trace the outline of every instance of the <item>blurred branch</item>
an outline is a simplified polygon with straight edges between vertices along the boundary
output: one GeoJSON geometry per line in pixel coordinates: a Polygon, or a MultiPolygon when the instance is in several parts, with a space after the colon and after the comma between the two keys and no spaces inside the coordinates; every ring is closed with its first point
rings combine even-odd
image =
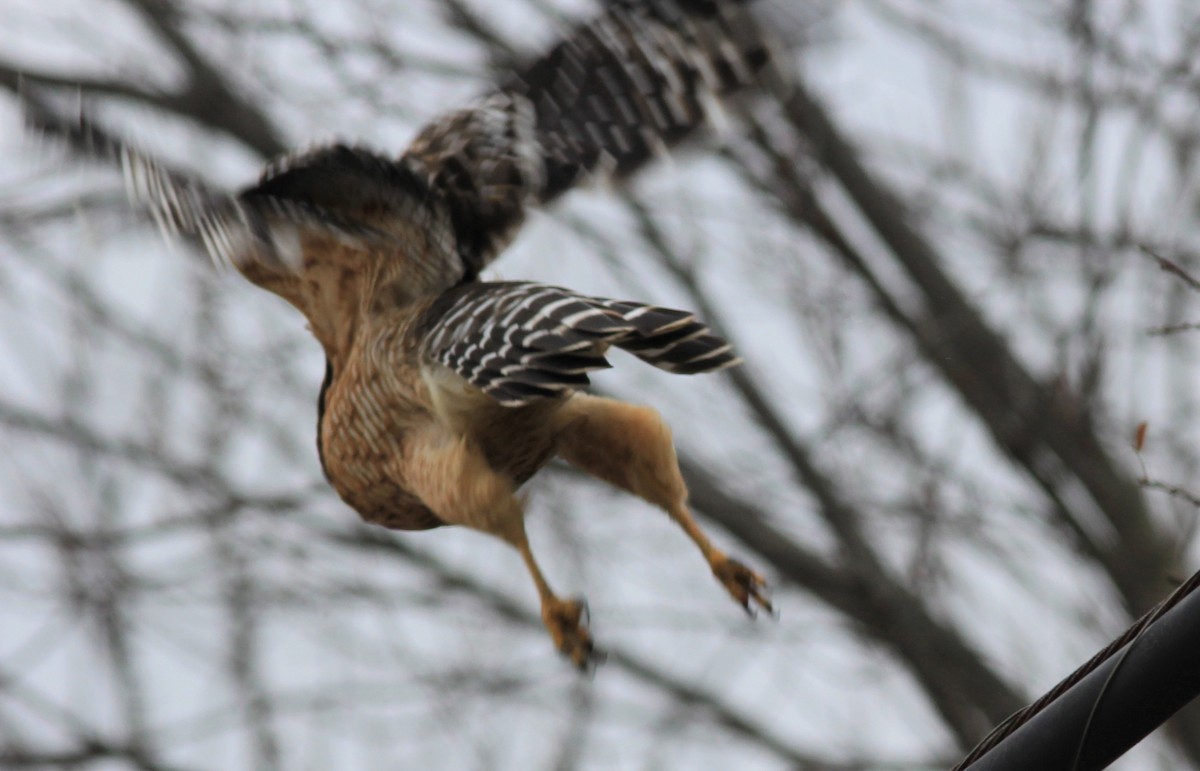
{"type": "MultiPolygon", "coordinates": [[[[314,491],[309,490],[289,495],[262,495],[248,494],[237,491],[210,465],[191,463],[166,456],[160,448],[149,446],[130,439],[113,439],[95,432],[89,427],[67,418],[55,419],[39,415],[32,411],[0,401],[0,424],[9,428],[58,440],[90,454],[98,454],[126,461],[156,472],[182,486],[196,488],[216,495],[224,501],[224,505],[239,509],[254,509],[267,512],[280,512],[298,508],[314,491]]],[[[324,484],[316,483],[320,486],[314,489],[324,489],[324,484]]]]}
{"type": "Polygon", "coordinates": [[[490,54],[493,70],[502,70],[512,66],[519,57],[517,49],[512,45],[475,10],[462,0],[442,0],[441,7],[447,24],[483,44],[490,54]]]}
{"type": "MultiPolygon", "coordinates": [[[[910,223],[898,196],[865,169],[857,153],[820,104],[797,82],[791,101],[784,106],[788,120],[807,140],[812,152],[853,201],[923,298],[925,307],[909,315],[857,257],[849,260],[893,319],[916,340],[930,365],[939,370],[990,430],[997,444],[1035,479],[1051,497],[1061,521],[1103,565],[1132,615],[1153,605],[1164,593],[1177,556],[1169,538],[1156,526],[1134,480],[1115,465],[1097,435],[1080,399],[1064,390],[1052,394],[1032,377],[941,268],[942,261],[929,241],[910,223]],[[1065,473],[1078,480],[1118,537],[1111,545],[1089,535],[1088,513],[1067,505],[1065,495],[1057,492],[1065,473]]],[[[795,175],[776,173],[766,187],[782,205],[847,258],[856,252],[831,218],[819,211],[806,183],[797,187],[795,175]]],[[[1189,723],[1180,735],[1200,736],[1200,713],[1186,711],[1178,718],[1189,723]]],[[[770,157],[775,152],[760,137],[759,143],[770,157]]],[[[1187,747],[1190,753],[1200,750],[1200,745],[1187,747]]]]}
{"type": "Polygon", "coordinates": [[[1181,323],[1152,327],[1146,330],[1146,333],[1151,336],[1163,337],[1186,332],[1191,332],[1200,330],[1200,323],[1194,322],[1181,323]]]}
{"type": "Polygon", "coordinates": [[[1022,697],[983,663],[982,657],[951,627],[934,618],[921,600],[900,585],[853,563],[833,566],[795,544],[788,536],[771,525],[769,513],[721,492],[710,473],[681,451],[680,465],[689,486],[691,505],[753,549],[784,578],[852,618],[870,639],[893,652],[912,671],[963,749],[968,748],[996,722],[1022,706],[1022,697]]]}
{"type": "MultiPolygon", "coordinates": [[[[701,707],[718,723],[730,729],[736,734],[792,763],[798,771],[865,771],[878,765],[863,763],[846,764],[819,759],[793,748],[785,738],[775,736],[760,725],[742,716],[714,695],[706,692],[651,665],[631,653],[605,646],[607,665],[616,667],[661,690],[680,702],[701,707]]],[[[492,611],[503,618],[540,631],[542,627],[541,619],[523,604],[515,601],[474,576],[458,571],[431,554],[411,547],[404,540],[383,530],[363,527],[351,531],[333,530],[323,535],[331,540],[358,549],[393,555],[422,568],[435,576],[446,590],[465,592],[486,602],[492,611]]]]}
{"type": "MultiPolygon", "coordinates": [[[[791,538],[769,526],[770,514],[727,497],[714,482],[720,475],[705,470],[682,449],[679,454],[695,507],[744,541],[788,579],[857,621],[872,641],[891,649],[919,680],[965,750],[990,726],[1023,704],[1020,693],[982,663],[983,659],[954,629],[934,619],[923,601],[904,587],[881,562],[861,529],[862,516],[839,491],[837,484],[817,468],[809,453],[755,382],[748,365],[731,369],[728,375],[743,403],[791,466],[799,482],[816,498],[818,511],[837,536],[843,559],[833,566],[797,546],[791,538]],[[965,690],[963,682],[974,684],[965,690]]],[[[719,331],[723,326],[717,309],[709,300],[693,273],[678,260],[645,206],[629,198],[643,235],[674,276],[686,286],[703,318],[719,331]]]]}
{"type": "Polygon", "coordinates": [[[166,764],[148,755],[146,751],[134,746],[115,744],[96,739],[83,739],[77,748],[65,750],[41,751],[16,748],[0,748],[0,762],[6,769],[35,768],[39,769],[56,768],[75,768],[104,764],[116,760],[129,762],[129,767],[146,771],[183,771],[183,767],[172,764],[166,764]]]}
{"type": "MultiPolygon", "coordinates": [[[[1082,484],[1120,538],[1120,544],[1102,551],[1095,542],[1089,547],[1106,556],[1105,565],[1131,613],[1152,606],[1164,592],[1175,553],[1168,539],[1156,527],[1134,481],[1114,464],[1097,436],[1080,400],[1066,392],[1052,393],[1023,367],[997,333],[991,329],[940,266],[943,262],[930,242],[908,221],[899,197],[865,169],[858,154],[816,99],[797,84],[791,102],[785,106],[789,120],[808,140],[814,154],[842,186],[920,292],[925,306],[912,315],[890,300],[891,314],[925,351],[928,363],[939,370],[986,424],[998,445],[1047,488],[1065,470],[1082,484]]],[[[816,210],[807,189],[778,189],[779,201],[799,201],[804,209],[792,213],[803,218],[845,255],[850,240],[839,233],[831,218],[813,223],[816,210]]],[[[794,180],[782,175],[773,176],[774,187],[794,185],[794,180]]],[[[871,288],[880,299],[891,295],[873,278],[871,288]]],[[[1080,535],[1088,530],[1079,521],[1063,523],[1080,535]]],[[[1059,513],[1072,512],[1068,507],[1057,507],[1059,513]]]]}
{"type": "Polygon", "coordinates": [[[189,119],[212,130],[231,136],[263,156],[270,157],[284,152],[288,147],[265,111],[238,94],[226,76],[195,46],[184,32],[180,8],[167,0],[126,0],[127,5],[146,21],[184,66],[187,74],[185,84],[176,92],[162,92],[145,88],[128,81],[90,76],[75,77],[50,73],[9,61],[0,61],[0,85],[17,94],[24,83],[51,89],[120,97],[189,119]]]}
{"type": "Polygon", "coordinates": [[[185,88],[163,106],[212,129],[233,136],[265,157],[277,155],[288,149],[278,130],[263,110],[237,94],[228,77],[185,35],[181,8],[171,0],[126,0],[130,7],[138,12],[156,31],[172,52],[187,66],[188,78],[185,88]]]}
{"type": "Polygon", "coordinates": [[[1200,508],[1200,495],[1196,494],[1181,486],[1146,478],[1143,478],[1138,481],[1142,488],[1156,490],[1164,492],[1172,497],[1183,501],[1195,507],[1200,508]]]}
{"type": "Polygon", "coordinates": [[[101,96],[113,96],[150,104],[163,107],[163,95],[146,90],[127,80],[115,78],[78,77],[61,75],[31,70],[8,62],[0,62],[0,84],[15,94],[19,94],[22,88],[28,86],[68,90],[79,93],[86,93],[101,96]]]}
{"type": "Polygon", "coordinates": [[[1153,250],[1148,246],[1143,244],[1139,246],[1142,252],[1154,260],[1158,265],[1160,269],[1179,278],[1188,288],[1194,291],[1200,291],[1200,281],[1195,278],[1177,263],[1165,257],[1153,250]]]}

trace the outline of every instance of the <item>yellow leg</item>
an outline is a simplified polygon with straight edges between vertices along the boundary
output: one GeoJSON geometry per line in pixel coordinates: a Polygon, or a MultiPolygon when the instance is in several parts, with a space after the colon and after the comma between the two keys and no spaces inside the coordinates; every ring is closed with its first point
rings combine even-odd
{"type": "Polygon", "coordinates": [[[584,623],[585,607],[581,601],[573,599],[560,599],[553,591],[543,576],[526,538],[516,545],[533,579],[539,593],[541,604],[541,617],[557,649],[571,660],[574,665],[583,672],[600,662],[600,654],[595,648],[589,631],[584,623]]]}
{"type": "Polygon", "coordinates": [[[656,411],[650,408],[583,394],[575,394],[558,414],[557,451],[563,459],[586,472],[640,497],[664,509],[698,547],[716,577],[739,604],[752,615],[756,606],[774,612],[766,593],[766,582],[761,576],[716,548],[695,520],[687,506],[687,490],[680,473],[670,431],[656,411]]]}
{"type": "Polygon", "coordinates": [[[557,649],[584,671],[599,661],[584,620],[584,605],[581,601],[560,599],[549,585],[534,557],[524,528],[524,505],[516,494],[513,481],[491,469],[479,448],[469,440],[433,433],[417,441],[404,470],[406,487],[445,522],[469,527],[502,538],[518,550],[536,586],[541,604],[541,615],[557,649]]]}

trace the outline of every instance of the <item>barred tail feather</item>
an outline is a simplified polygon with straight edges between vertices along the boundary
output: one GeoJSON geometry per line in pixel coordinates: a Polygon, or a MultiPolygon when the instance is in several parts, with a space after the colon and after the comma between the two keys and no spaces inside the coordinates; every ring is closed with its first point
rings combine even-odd
{"type": "Polygon", "coordinates": [[[618,346],[657,368],[677,374],[695,374],[713,372],[737,365],[741,360],[733,353],[731,344],[720,337],[711,333],[705,325],[693,320],[686,325],[662,334],[635,338],[619,342],[618,346]]]}
{"type": "Polygon", "coordinates": [[[673,373],[688,374],[716,371],[739,363],[728,344],[687,312],[631,302],[583,296],[561,288],[521,282],[468,284],[449,291],[429,306],[419,326],[425,357],[450,369],[506,406],[516,406],[564,394],[570,389],[588,386],[588,373],[611,366],[604,354],[611,345],[625,349],[649,364],[673,373]]]}

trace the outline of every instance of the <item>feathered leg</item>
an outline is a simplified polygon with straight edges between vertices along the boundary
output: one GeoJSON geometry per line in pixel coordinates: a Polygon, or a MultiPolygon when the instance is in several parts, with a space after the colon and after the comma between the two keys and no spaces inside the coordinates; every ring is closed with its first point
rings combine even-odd
{"type": "Polygon", "coordinates": [[[582,670],[596,663],[596,652],[589,632],[583,622],[584,608],[582,601],[559,598],[544,576],[532,552],[525,530],[523,501],[516,495],[514,482],[491,468],[477,444],[468,438],[453,436],[437,429],[414,439],[410,459],[403,470],[406,486],[446,523],[466,526],[499,537],[514,546],[520,553],[536,586],[541,602],[541,615],[557,649],[582,670]]]}
{"type": "Polygon", "coordinates": [[[670,430],[654,409],[576,392],[558,413],[557,450],[560,457],[582,470],[663,508],[699,548],[717,578],[739,604],[752,614],[756,605],[772,613],[763,578],[713,545],[692,516],[687,506],[687,490],[680,473],[670,430]]]}

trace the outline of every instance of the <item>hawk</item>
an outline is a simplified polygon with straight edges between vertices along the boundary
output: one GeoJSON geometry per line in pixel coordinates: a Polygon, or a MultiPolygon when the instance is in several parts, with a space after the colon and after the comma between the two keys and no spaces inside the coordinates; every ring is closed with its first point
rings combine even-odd
{"type": "Polygon", "coordinates": [[[703,126],[727,98],[777,77],[767,41],[742,0],[611,0],[598,16],[574,28],[549,50],[469,106],[429,123],[399,158],[340,143],[282,157],[267,166],[257,183],[233,194],[216,190],[115,138],[81,116],[76,122],[37,112],[30,118],[42,131],[122,166],[131,195],[169,232],[200,241],[215,262],[232,266],[249,281],[280,296],[304,314],[328,361],[318,403],[318,453],[324,473],[341,498],[368,522],[403,531],[459,524],[494,535],[519,550],[540,595],[542,618],[558,650],[584,669],[596,656],[580,600],[560,598],[544,576],[528,543],[519,488],[554,457],[661,507],[692,538],[718,579],[742,607],[771,609],[763,578],[716,547],[691,516],[669,428],[653,409],[587,394],[588,373],[609,366],[605,352],[614,345],[663,370],[686,374],[717,371],[738,363],[729,345],[686,311],[597,297],[539,283],[480,281],[480,272],[510,243],[530,208],[548,204],[590,176],[626,177],[703,126]]]}

